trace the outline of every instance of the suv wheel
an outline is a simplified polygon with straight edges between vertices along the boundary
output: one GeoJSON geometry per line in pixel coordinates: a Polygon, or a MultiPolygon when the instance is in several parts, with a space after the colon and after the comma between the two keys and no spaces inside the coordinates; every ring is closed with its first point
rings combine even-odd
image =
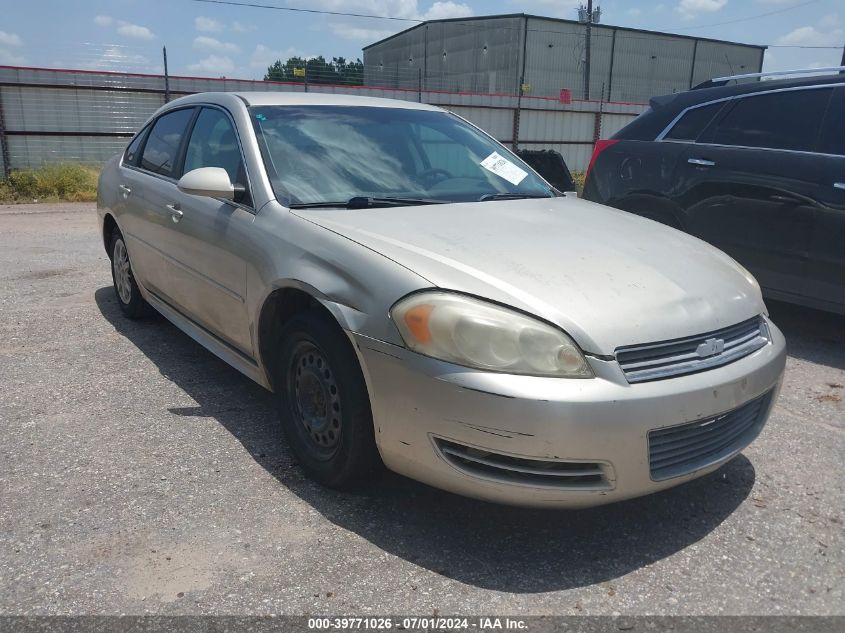
{"type": "Polygon", "coordinates": [[[371,474],[380,462],[375,442],[372,417],[367,390],[359,364],[350,343],[334,322],[322,314],[312,312],[291,318],[284,328],[277,371],[274,380],[282,426],[294,456],[309,476],[324,485],[334,488],[346,488],[371,474]]]}
{"type": "Polygon", "coordinates": [[[112,274],[115,292],[119,306],[124,315],[131,319],[138,319],[150,313],[150,307],[141,294],[134,277],[124,239],[119,230],[115,229],[111,234],[110,250],[112,274]]]}

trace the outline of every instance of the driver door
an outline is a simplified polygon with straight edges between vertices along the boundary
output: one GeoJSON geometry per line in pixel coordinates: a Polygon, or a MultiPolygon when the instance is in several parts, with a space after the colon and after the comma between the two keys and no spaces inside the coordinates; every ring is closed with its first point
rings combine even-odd
{"type": "Polygon", "coordinates": [[[203,106],[196,118],[187,143],[182,174],[201,167],[219,167],[226,170],[232,183],[242,185],[244,191],[233,201],[189,194],[176,190],[168,204],[173,209],[172,218],[175,237],[170,255],[175,264],[170,285],[173,299],[183,314],[247,356],[254,358],[246,300],[247,255],[254,251],[250,247],[255,216],[240,145],[234,124],[227,112],[217,107],[203,106]]]}

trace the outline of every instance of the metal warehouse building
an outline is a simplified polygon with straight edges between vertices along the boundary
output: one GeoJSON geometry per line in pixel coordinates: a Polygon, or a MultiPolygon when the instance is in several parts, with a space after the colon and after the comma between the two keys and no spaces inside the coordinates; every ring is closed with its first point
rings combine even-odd
{"type": "Polygon", "coordinates": [[[518,94],[522,85],[525,95],[558,97],[562,89],[570,90],[572,97],[621,102],[646,102],[651,96],[685,90],[707,79],[726,75],[761,71],[765,47],[717,40],[596,24],[591,26],[589,95],[585,95],[586,24],[575,21],[520,14],[427,21],[364,48],[365,84],[412,89],[511,94],[518,94]]]}

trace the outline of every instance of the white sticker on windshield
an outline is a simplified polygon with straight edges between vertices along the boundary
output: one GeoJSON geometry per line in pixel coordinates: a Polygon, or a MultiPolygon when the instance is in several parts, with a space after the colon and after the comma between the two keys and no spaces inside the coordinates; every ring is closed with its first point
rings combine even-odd
{"type": "Polygon", "coordinates": [[[517,186],[528,174],[527,172],[500,155],[495,151],[480,163],[481,166],[517,186]]]}

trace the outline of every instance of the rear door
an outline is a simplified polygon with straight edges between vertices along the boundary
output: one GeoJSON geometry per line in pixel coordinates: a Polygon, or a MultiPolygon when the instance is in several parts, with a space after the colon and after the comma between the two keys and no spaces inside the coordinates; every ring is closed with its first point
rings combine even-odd
{"type": "Polygon", "coordinates": [[[219,167],[225,169],[232,183],[243,188],[234,201],[191,195],[175,189],[167,203],[172,211],[170,223],[172,238],[167,242],[168,256],[175,264],[169,284],[169,293],[176,307],[193,321],[248,356],[253,357],[246,297],[247,258],[255,253],[251,245],[251,234],[255,215],[239,139],[233,122],[225,110],[215,106],[203,106],[195,120],[186,145],[182,174],[201,167],[219,167]]]}
{"type": "Polygon", "coordinates": [[[687,230],[722,249],[748,268],[771,295],[787,297],[804,294],[809,257],[819,203],[818,194],[821,180],[818,157],[813,153],[832,88],[777,91],[748,95],[728,101],[696,142],[687,146],[678,169],[678,201],[685,210],[687,230]]]}
{"type": "Polygon", "coordinates": [[[132,161],[127,160],[128,152],[120,169],[120,186],[126,212],[119,218],[135,276],[145,288],[159,296],[167,299],[170,295],[171,267],[166,255],[173,247],[172,242],[173,238],[171,214],[167,206],[177,193],[176,180],[179,158],[187,128],[194,115],[195,107],[187,107],[167,112],[154,121],[139,148],[133,150],[132,161]]]}
{"type": "Polygon", "coordinates": [[[808,265],[807,288],[812,297],[820,302],[820,307],[832,308],[840,312],[845,311],[845,86],[836,89],[827,112],[819,144],[819,163],[822,181],[819,187],[820,206],[811,246],[811,257],[808,265]]]}

